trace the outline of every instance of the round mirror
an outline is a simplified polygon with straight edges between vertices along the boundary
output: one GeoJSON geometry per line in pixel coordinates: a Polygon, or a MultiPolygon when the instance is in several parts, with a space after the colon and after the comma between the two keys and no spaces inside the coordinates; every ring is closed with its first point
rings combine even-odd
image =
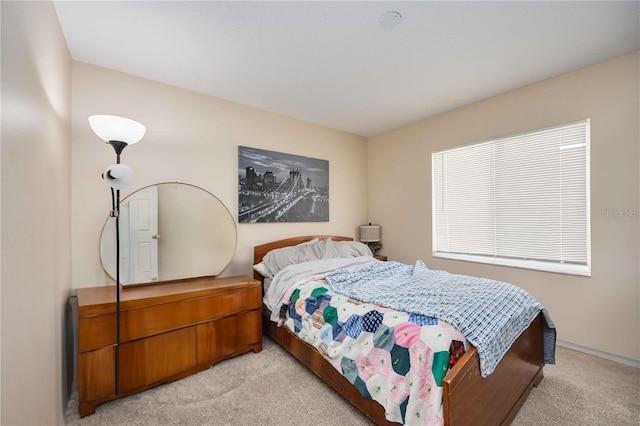
{"type": "MultiPolygon", "coordinates": [[[[211,193],[193,185],[181,183],[161,183],[143,188],[129,195],[121,201],[119,226],[120,244],[120,281],[122,285],[138,284],[206,276],[216,276],[224,270],[233,258],[236,248],[236,227],[232,216],[222,202],[211,193]]],[[[112,278],[116,278],[116,243],[115,218],[109,217],[104,225],[100,242],[100,255],[103,267],[112,278]]]]}

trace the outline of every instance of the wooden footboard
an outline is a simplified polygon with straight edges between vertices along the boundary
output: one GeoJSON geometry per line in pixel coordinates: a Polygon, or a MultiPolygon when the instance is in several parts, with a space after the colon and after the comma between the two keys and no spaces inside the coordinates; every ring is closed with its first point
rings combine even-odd
{"type": "MultiPolygon", "coordinates": [[[[443,387],[444,420],[446,426],[473,425],[493,425],[510,424],[533,387],[543,379],[543,321],[541,313],[515,342],[499,363],[494,372],[484,379],[480,373],[479,357],[474,347],[470,348],[444,378],[443,387]]],[[[299,339],[285,327],[279,327],[269,319],[271,313],[265,308],[263,312],[263,332],[274,340],[378,425],[398,425],[385,419],[384,408],[373,400],[363,397],[356,388],[331,365],[316,349],[299,339]]],[[[255,247],[254,252],[254,264],[259,263],[269,250],[294,245],[316,238],[331,238],[335,240],[352,240],[347,237],[325,236],[308,236],[281,240],[255,247]]],[[[263,278],[256,273],[257,280],[263,278]]]]}
{"type": "Polygon", "coordinates": [[[510,349],[501,360],[493,373],[485,378],[481,377],[479,359],[476,349],[472,347],[448,373],[443,381],[444,417],[446,425],[466,425],[474,424],[491,425],[510,424],[533,387],[540,383],[543,377],[543,331],[542,314],[541,313],[514,343],[510,349]]]}

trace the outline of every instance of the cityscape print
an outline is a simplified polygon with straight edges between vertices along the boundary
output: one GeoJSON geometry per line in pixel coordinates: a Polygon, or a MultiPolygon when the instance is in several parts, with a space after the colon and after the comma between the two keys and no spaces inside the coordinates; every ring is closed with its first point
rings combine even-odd
{"type": "Polygon", "coordinates": [[[329,221],[329,161],[254,148],[239,146],[238,151],[239,196],[238,223],[277,222],[318,222],[329,221]]]}

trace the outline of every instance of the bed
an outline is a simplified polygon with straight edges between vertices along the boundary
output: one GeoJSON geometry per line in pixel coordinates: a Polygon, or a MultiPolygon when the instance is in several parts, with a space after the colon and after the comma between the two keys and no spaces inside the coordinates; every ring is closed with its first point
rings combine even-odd
{"type": "MultiPolygon", "coordinates": [[[[442,421],[446,425],[485,424],[510,424],[533,387],[539,384],[543,378],[543,369],[545,356],[544,340],[545,318],[540,312],[526,329],[513,343],[492,372],[483,378],[479,354],[474,346],[466,346],[464,352],[441,380],[442,394],[441,410],[442,421]]],[[[272,320],[274,311],[263,305],[263,332],[280,345],[378,425],[393,425],[399,422],[388,420],[389,413],[371,397],[367,397],[349,380],[315,347],[299,338],[288,328],[272,320]]],[[[311,235],[284,239],[256,246],[254,250],[254,266],[262,263],[266,255],[274,250],[301,245],[309,242],[328,239],[334,242],[353,241],[350,237],[326,235],[311,235]]],[[[265,285],[265,274],[256,271],[253,276],[265,285]]],[[[407,418],[405,424],[415,424],[407,418]]]]}

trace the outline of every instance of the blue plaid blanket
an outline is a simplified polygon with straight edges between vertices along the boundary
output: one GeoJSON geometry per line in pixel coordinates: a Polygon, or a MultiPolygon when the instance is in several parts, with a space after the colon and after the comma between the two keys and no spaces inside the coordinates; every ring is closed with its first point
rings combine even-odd
{"type": "Polygon", "coordinates": [[[351,298],[403,311],[441,319],[458,328],[467,339],[478,351],[482,376],[491,374],[500,360],[518,337],[542,310],[545,319],[544,362],[550,364],[555,364],[555,327],[546,309],[532,296],[524,290],[511,284],[483,278],[452,274],[445,271],[429,270],[421,260],[414,265],[408,265],[396,262],[378,262],[371,266],[355,271],[344,269],[337,270],[326,277],[333,291],[351,298]]]}

